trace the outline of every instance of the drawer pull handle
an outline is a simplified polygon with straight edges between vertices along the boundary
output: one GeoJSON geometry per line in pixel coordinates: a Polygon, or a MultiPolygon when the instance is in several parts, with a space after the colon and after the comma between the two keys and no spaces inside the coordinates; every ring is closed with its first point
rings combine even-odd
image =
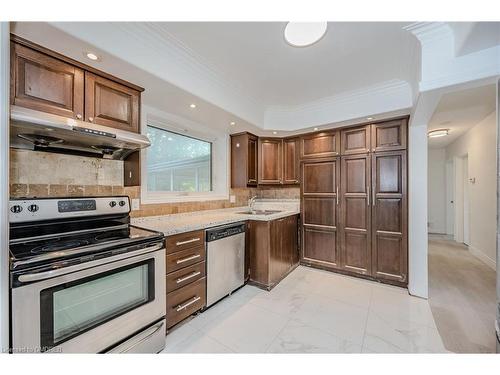
{"type": "Polygon", "coordinates": [[[178,312],[186,308],[195,303],[201,299],[201,297],[197,296],[187,302],[183,304],[178,305],[177,309],[175,310],[178,312]]]}
{"type": "Polygon", "coordinates": [[[195,242],[200,241],[200,238],[192,238],[192,239],[184,241],[180,241],[176,242],[176,246],[179,246],[195,242]]]}
{"type": "Polygon", "coordinates": [[[176,263],[179,264],[190,261],[191,260],[197,259],[198,258],[202,256],[200,254],[196,254],[196,255],[191,256],[181,259],[177,260],[176,263]]]}
{"type": "Polygon", "coordinates": [[[191,274],[181,278],[178,278],[176,281],[177,284],[181,283],[192,278],[197,276],[201,274],[201,272],[200,271],[196,271],[191,274]]]}

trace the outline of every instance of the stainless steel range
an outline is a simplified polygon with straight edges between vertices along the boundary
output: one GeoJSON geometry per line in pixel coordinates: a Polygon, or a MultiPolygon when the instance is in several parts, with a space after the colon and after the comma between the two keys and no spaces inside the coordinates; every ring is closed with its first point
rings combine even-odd
{"type": "Polygon", "coordinates": [[[15,352],[53,352],[76,353],[126,352],[160,352],[165,345],[165,254],[163,234],[130,225],[130,206],[128,197],[101,197],[95,198],[40,199],[10,200],[10,220],[11,350],[15,352]]]}

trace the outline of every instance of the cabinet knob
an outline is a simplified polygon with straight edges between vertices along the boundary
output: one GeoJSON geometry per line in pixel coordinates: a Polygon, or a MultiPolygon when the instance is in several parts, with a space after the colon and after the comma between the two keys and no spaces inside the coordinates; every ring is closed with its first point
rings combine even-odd
{"type": "Polygon", "coordinates": [[[80,114],[78,114],[76,115],[77,119],[82,119],[82,115],[80,114]]]}
{"type": "Polygon", "coordinates": [[[88,121],[89,120],[91,122],[93,122],[94,118],[93,117],[89,117],[88,121]]]}

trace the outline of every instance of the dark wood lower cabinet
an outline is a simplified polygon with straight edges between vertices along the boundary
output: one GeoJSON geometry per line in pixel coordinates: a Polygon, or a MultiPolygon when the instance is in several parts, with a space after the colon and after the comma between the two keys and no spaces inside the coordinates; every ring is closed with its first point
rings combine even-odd
{"type": "Polygon", "coordinates": [[[406,151],[379,152],[372,156],[373,203],[372,210],[372,223],[373,227],[372,234],[372,273],[376,278],[403,283],[407,282],[408,254],[407,243],[407,196],[406,155],[406,151]]]}
{"type": "Polygon", "coordinates": [[[270,221],[249,221],[247,236],[248,234],[250,273],[249,282],[259,287],[269,290],[279,283],[287,274],[297,266],[299,261],[298,252],[298,215],[294,215],[283,218],[270,221]]]}
{"type": "Polygon", "coordinates": [[[341,207],[341,262],[342,268],[348,271],[367,275],[371,275],[371,246],[370,235],[371,231],[370,172],[371,167],[369,155],[355,155],[342,157],[341,170],[342,175],[341,180],[341,192],[340,197],[341,207]]]}
{"type": "Polygon", "coordinates": [[[312,161],[304,160],[301,165],[301,209],[302,215],[301,242],[301,264],[363,277],[401,286],[406,286],[408,281],[408,242],[407,177],[406,150],[348,155],[326,160],[312,161]]]}

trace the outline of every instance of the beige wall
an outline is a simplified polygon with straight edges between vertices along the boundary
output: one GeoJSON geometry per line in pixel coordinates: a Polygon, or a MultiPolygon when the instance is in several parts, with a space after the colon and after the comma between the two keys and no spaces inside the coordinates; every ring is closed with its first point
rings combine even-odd
{"type": "Polygon", "coordinates": [[[429,149],[428,160],[428,223],[429,233],[446,233],[446,168],[445,149],[429,149]]]}
{"type": "Polygon", "coordinates": [[[468,155],[468,172],[470,178],[475,178],[475,183],[469,185],[470,223],[470,250],[491,266],[495,264],[496,258],[496,208],[497,204],[496,185],[496,112],[495,111],[446,148],[446,160],[468,155]]]}
{"type": "MultiPolygon", "coordinates": [[[[123,187],[123,162],[119,161],[42,152],[11,149],[10,178],[10,198],[32,197],[100,196],[119,195],[128,195],[131,199],[140,197],[140,187],[123,187]]],[[[198,202],[141,205],[140,209],[131,213],[132,217],[159,215],[213,209],[246,206],[249,198],[255,196],[266,198],[299,198],[300,191],[298,187],[267,187],[263,188],[241,189],[231,189],[230,194],[236,196],[236,202],[231,204],[229,200],[198,202]]]]}

